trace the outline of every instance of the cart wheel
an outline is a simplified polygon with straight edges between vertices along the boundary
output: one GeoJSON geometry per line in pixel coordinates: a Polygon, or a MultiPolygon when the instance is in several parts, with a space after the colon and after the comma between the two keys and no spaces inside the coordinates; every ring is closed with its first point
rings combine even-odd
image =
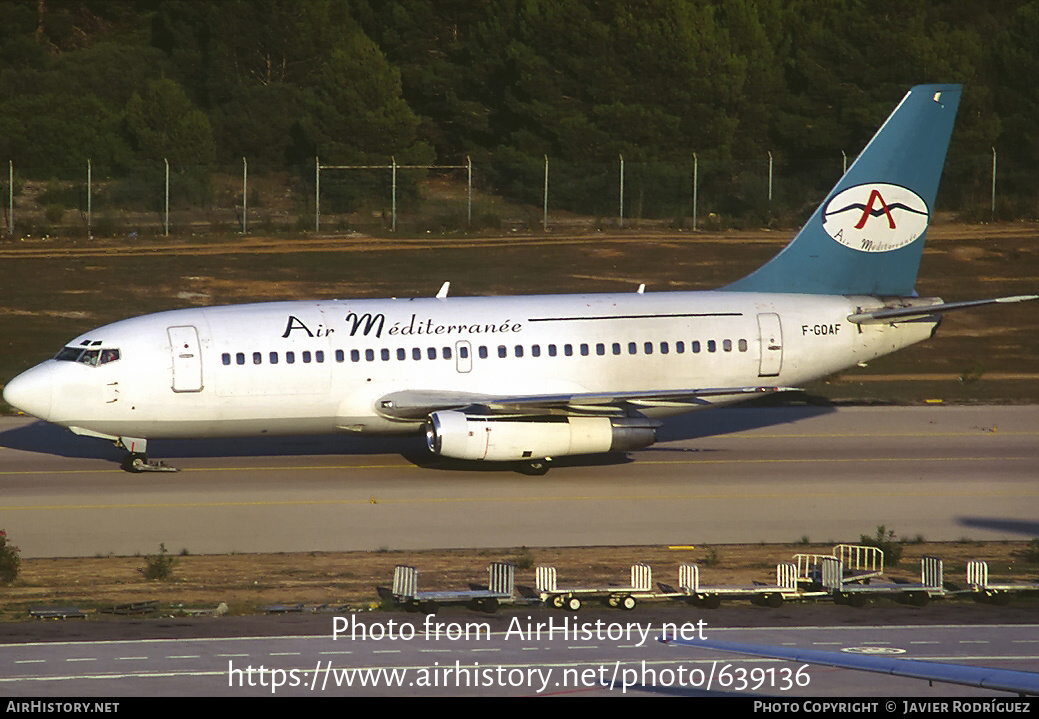
{"type": "Polygon", "coordinates": [[[635,598],[631,596],[625,596],[619,600],[619,604],[620,608],[626,611],[629,611],[634,609],[637,603],[635,598]]]}
{"type": "Polygon", "coordinates": [[[783,595],[777,592],[768,594],[764,599],[765,606],[772,608],[778,608],[782,606],[784,602],[783,595]]]}
{"type": "Polygon", "coordinates": [[[575,596],[571,596],[566,598],[565,603],[565,608],[571,612],[575,612],[580,609],[582,604],[580,599],[575,596]]]}
{"type": "Polygon", "coordinates": [[[925,592],[911,592],[908,597],[909,602],[912,606],[919,607],[924,607],[929,603],[930,599],[929,595],[925,592]]]}
{"type": "Polygon", "coordinates": [[[701,606],[708,609],[716,609],[720,607],[722,601],[720,596],[716,595],[706,595],[701,598],[701,606]]]}
{"type": "Polygon", "coordinates": [[[845,602],[850,606],[857,608],[861,608],[866,606],[868,600],[866,596],[862,594],[847,594],[845,597],[845,602]]]}
{"type": "Polygon", "coordinates": [[[605,603],[608,607],[615,608],[619,605],[620,598],[614,595],[611,595],[606,598],[605,603]]]}
{"type": "Polygon", "coordinates": [[[1011,600],[1011,594],[1008,592],[1002,591],[1004,592],[995,592],[989,596],[989,600],[993,605],[1000,606],[1005,606],[1009,604],[1011,600]]]}
{"type": "Polygon", "coordinates": [[[565,601],[564,596],[560,595],[552,595],[549,600],[550,604],[555,608],[559,609],[563,608],[565,601]]]}

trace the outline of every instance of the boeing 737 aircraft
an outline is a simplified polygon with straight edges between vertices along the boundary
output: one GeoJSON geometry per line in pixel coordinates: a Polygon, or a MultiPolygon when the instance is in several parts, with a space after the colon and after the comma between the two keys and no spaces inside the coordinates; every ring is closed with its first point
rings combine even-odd
{"type": "Polygon", "coordinates": [[[653,444],[659,418],[791,388],[931,337],[944,311],[982,304],[1036,299],[1031,296],[946,304],[939,299],[915,297],[915,278],[961,91],[959,85],[926,85],[912,88],[790,245],[758,271],[718,291],[469,298],[447,296],[447,285],[432,298],[268,303],[168,311],[115,322],[75,338],[54,357],[11,380],[2,393],[11,406],[80,434],[111,440],[129,452],[123,467],[135,471],[163,468],[145,457],[148,439],[332,433],[385,434],[425,431],[431,452],[456,459],[521,462],[530,472],[544,472],[553,457],[634,449],[653,444]]]}

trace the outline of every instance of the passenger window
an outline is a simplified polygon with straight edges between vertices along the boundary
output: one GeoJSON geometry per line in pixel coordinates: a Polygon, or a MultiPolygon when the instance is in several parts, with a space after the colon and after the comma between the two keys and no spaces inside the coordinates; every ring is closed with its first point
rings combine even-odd
{"type": "Polygon", "coordinates": [[[505,358],[507,355],[507,349],[504,345],[500,345],[499,347],[498,345],[498,357],[501,358],[505,358]]]}
{"type": "Polygon", "coordinates": [[[685,343],[682,341],[677,341],[675,344],[675,350],[677,354],[682,354],[685,350],[685,343]]]}
{"type": "Polygon", "coordinates": [[[485,346],[480,346],[478,351],[480,359],[486,359],[488,356],[488,348],[485,346]]]}
{"type": "Polygon", "coordinates": [[[431,360],[435,360],[437,356],[436,348],[430,346],[427,350],[427,357],[431,360]]]}
{"type": "Polygon", "coordinates": [[[469,348],[463,345],[458,348],[459,356],[462,359],[469,359],[469,348]]]}
{"type": "Polygon", "coordinates": [[[421,359],[422,355],[421,353],[421,349],[416,347],[417,348],[412,348],[412,359],[417,361],[421,359]]]}
{"type": "Polygon", "coordinates": [[[389,361],[391,357],[391,354],[388,348],[384,348],[380,350],[380,354],[382,361],[389,361]]]}
{"type": "Polygon", "coordinates": [[[375,354],[373,349],[365,349],[365,359],[370,362],[375,360],[375,354]]]}
{"type": "Polygon", "coordinates": [[[324,352],[319,350],[315,352],[315,358],[316,362],[321,363],[325,362],[324,361],[324,352]]]}
{"type": "Polygon", "coordinates": [[[707,351],[711,353],[715,352],[716,350],[716,341],[714,340],[709,340],[707,343],[707,351]]]}
{"type": "Polygon", "coordinates": [[[724,339],[722,345],[723,351],[728,352],[732,352],[732,341],[729,339],[724,339]]]}
{"type": "Polygon", "coordinates": [[[345,352],[341,349],[337,349],[335,352],[335,358],[337,362],[343,362],[345,359],[345,352]]]}
{"type": "Polygon", "coordinates": [[[269,352],[269,364],[278,364],[279,357],[277,352],[269,352]]]}
{"type": "Polygon", "coordinates": [[[572,345],[568,344],[564,344],[564,352],[565,356],[569,357],[573,355],[573,352],[572,345]]]}
{"type": "Polygon", "coordinates": [[[293,351],[286,351],[286,363],[291,364],[295,363],[295,355],[293,351]]]}
{"type": "Polygon", "coordinates": [[[669,352],[669,344],[666,342],[661,342],[660,345],[660,350],[661,354],[668,354],[669,352]]]}
{"type": "Polygon", "coordinates": [[[262,354],[259,352],[253,352],[252,359],[254,365],[258,365],[262,363],[262,354]]]}
{"type": "Polygon", "coordinates": [[[653,354],[653,343],[651,342],[644,343],[644,348],[645,354],[649,355],[653,354]]]}
{"type": "Polygon", "coordinates": [[[580,352],[582,356],[588,356],[589,354],[589,345],[583,342],[580,346],[580,352]]]}
{"type": "Polygon", "coordinates": [[[531,357],[540,357],[541,353],[540,346],[536,344],[531,346],[531,357]]]}
{"type": "Polygon", "coordinates": [[[691,344],[691,351],[694,353],[700,353],[701,349],[701,345],[700,341],[693,341],[691,344]]]}
{"type": "Polygon", "coordinates": [[[516,345],[515,348],[515,356],[518,358],[522,358],[524,353],[523,346],[521,345],[516,345]]]}
{"type": "Polygon", "coordinates": [[[351,361],[354,362],[360,362],[360,351],[355,349],[350,351],[351,361]]]}
{"type": "Polygon", "coordinates": [[[604,343],[596,343],[596,353],[599,357],[605,355],[605,347],[604,343]]]}
{"type": "Polygon", "coordinates": [[[236,355],[236,363],[239,365],[245,365],[245,354],[239,351],[236,355]]]}
{"type": "MultiPolygon", "coordinates": [[[[223,365],[231,365],[231,358],[230,353],[222,353],[222,361],[223,365]]],[[[79,351],[77,349],[76,354],[78,358],[79,351]]]]}
{"type": "Polygon", "coordinates": [[[637,354],[637,343],[633,342],[628,342],[628,351],[629,355],[633,355],[637,354]]]}
{"type": "Polygon", "coordinates": [[[309,351],[304,351],[302,354],[302,359],[304,363],[310,363],[311,361],[311,352],[309,351]]]}
{"type": "Polygon", "coordinates": [[[621,353],[621,347],[620,343],[613,343],[612,346],[612,353],[615,355],[620,355],[621,353]]]}
{"type": "Polygon", "coordinates": [[[402,361],[406,359],[406,350],[403,348],[398,348],[396,353],[398,360],[402,361]]]}
{"type": "Polygon", "coordinates": [[[551,357],[557,357],[557,348],[555,344],[549,344],[548,347],[548,355],[551,357]]]}
{"type": "Polygon", "coordinates": [[[740,352],[746,352],[748,349],[748,344],[746,339],[740,339],[738,342],[738,348],[740,352]]]}
{"type": "Polygon", "coordinates": [[[450,347],[443,347],[442,350],[442,357],[446,360],[450,360],[452,357],[452,351],[450,347]]]}

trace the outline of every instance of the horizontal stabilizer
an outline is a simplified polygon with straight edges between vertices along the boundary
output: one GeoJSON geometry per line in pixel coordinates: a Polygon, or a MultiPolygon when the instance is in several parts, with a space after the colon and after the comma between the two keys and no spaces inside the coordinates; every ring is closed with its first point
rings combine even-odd
{"type": "Polygon", "coordinates": [[[1035,300],[1039,299],[1039,295],[1020,295],[999,298],[951,303],[940,303],[932,305],[918,305],[903,307],[886,307],[865,312],[857,313],[848,316],[848,321],[858,324],[873,324],[886,323],[899,320],[906,321],[913,319],[919,319],[950,311],[993,304],[1008,304],[1035,300]]]}

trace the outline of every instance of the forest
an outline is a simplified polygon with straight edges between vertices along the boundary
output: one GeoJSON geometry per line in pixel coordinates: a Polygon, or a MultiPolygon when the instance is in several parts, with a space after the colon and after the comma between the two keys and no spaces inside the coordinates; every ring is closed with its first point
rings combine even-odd
{"type": "MultiPolygon", "coordinates": [[[[540,204],[545,157],[553,162],[553,206],[587,214],[614,212],[618,157],[625,159],[632,215],[667,218],[687,212],[694,152],[712,211],[766,221],[771,213],[798,217],[819,200],[841,173],[842,153],[851,160],[910,86],[924,82],[963,82],[965,89],[938,203],[968,219],[989,219],[994,154],[998,157],[999,219],[1039,217],[1039,5],[1033,1],[755,0],[178,0],[139,2],[108,0],[7,0],[0,5],[0,160],[26,179],[80,182],[86,163],[127,203],[139,201],[133,188],[155,182],[164,160],[176,169],[182,201],[206,203],[212,172],[231,172],[247,158],[251,172],[288,171],[303,185],[313,180],[315,158],[338,164],[474,164],[479,187],[517,202],[540,204]],[[772,204],[762,189],[769,155],[784,179],[772,204]]],[[[328,200],[347,210],[363,206],[366,187],[341,183],[328,200]]]]}

